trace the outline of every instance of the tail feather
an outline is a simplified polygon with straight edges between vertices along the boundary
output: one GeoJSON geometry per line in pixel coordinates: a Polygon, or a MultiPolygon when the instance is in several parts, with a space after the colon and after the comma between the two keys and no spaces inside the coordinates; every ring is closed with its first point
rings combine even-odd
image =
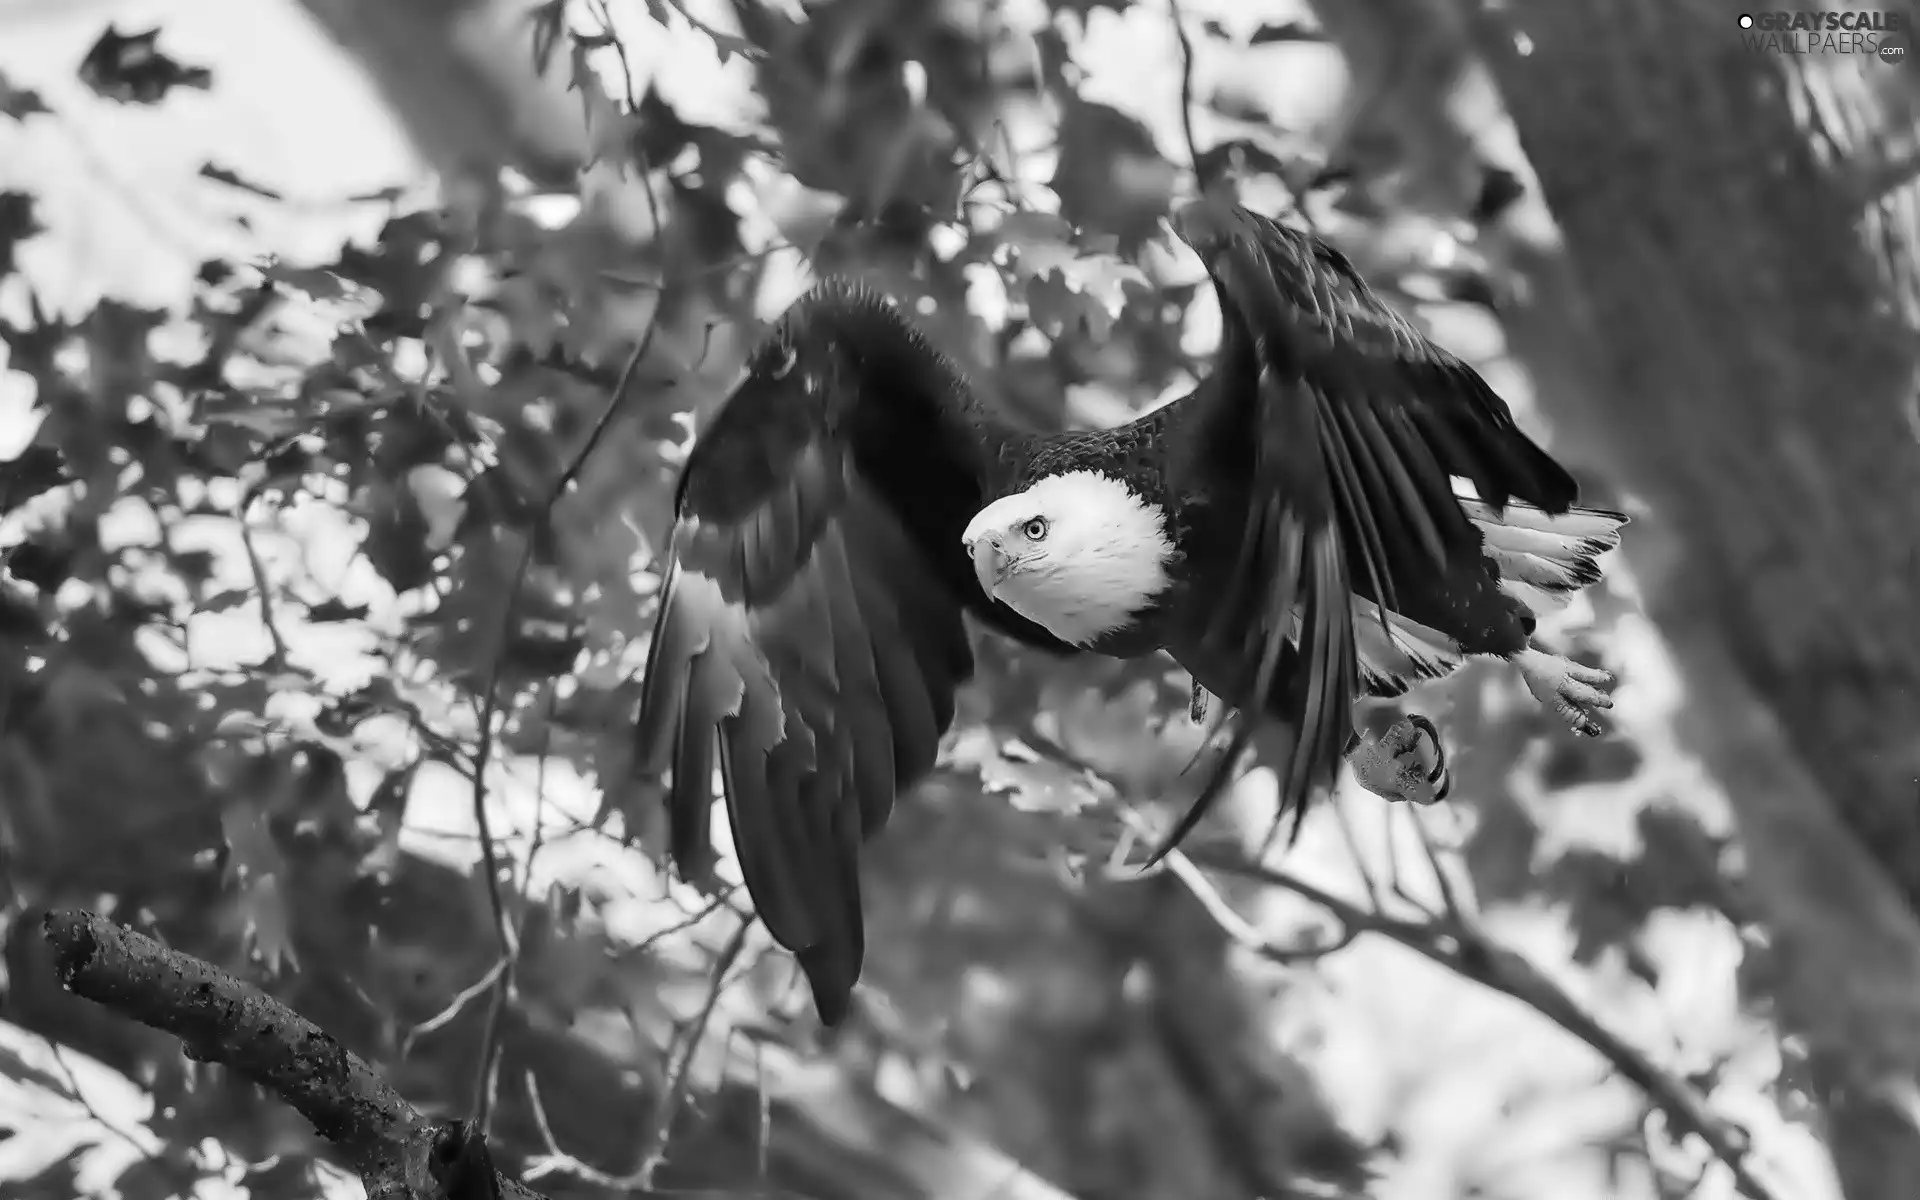
{"type": "Polygon", "coordinates": [[[1572,592],[1594,583],[1602,576],[1597,558],[1618,545],[1627,517],[1616,511],[1593,508],[1575,508],[1558,515],[1513,502],[1500,512],[1478,501],[1463,498],[1459,502],[1482,534],[1486,555],[1499,567],[1502,578],[1553,592],[1572,592]]]}
{"type": "Polygon", "coordinates": [[[1479,501],[1463,498],[1459,502],[1483,536],[1484,554],[1499,571],[1501,590],[1523,602],[1537,616],[1546,616],[1568,606],[1574,593],[1601,580],[1599,557],[1619,544],[1622,528],[1629,520],[1623,513],[1605,509],[1577,507],[1555,515],[1515,501],[1499,511],[1479,501]]]}

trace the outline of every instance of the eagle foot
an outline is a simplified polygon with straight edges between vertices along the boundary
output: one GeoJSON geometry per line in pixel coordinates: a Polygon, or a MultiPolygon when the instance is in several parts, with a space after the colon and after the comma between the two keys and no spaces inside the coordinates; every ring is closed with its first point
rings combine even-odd
{"type": "Polygon", "coordinates": [[[1615,682],[1615,677],[1605,670],[1588,667],[1564,656],[1551,653],[1536,646],[1531,646],[1514,658],[1528,689],[1536,699],[1563,719],[1576,734],[1597,738],[1602,732],[1596,712],[1613,708],[1613,701],[1607,691],[1615,682]]]}
{"type": "Polygon", "coordinates": [[[1377,739],[1361,737],[1360,744],[1347,755],[1358,781],[1369,791],[1390,801],[1403,801],[1426,806],[1445,799],[1452,786],[1445,748],[1432,722],[1422,715],[1411,714],[1400,719],[1377,739]],[[1433,743],[1433,766],[1424,764],[1419,744],[1423,735],[1433,743]]]}

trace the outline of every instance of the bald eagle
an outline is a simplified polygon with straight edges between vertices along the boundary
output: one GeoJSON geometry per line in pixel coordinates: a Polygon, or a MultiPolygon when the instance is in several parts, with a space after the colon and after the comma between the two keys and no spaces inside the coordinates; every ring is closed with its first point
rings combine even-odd
{"type": "MultiPolygon", "coordinates": [[[[671,858],[684,878],[711,876],[710,810],[716,764],[744,882],[770,934],[799,958],[823,1023],[842,1019],[865,954],[857,852],[886,823],[897,793],[929,771],[973,663],[963,613],[1005,636],[1058,654],[1169,655],[1231,709],[1284,726],[1294,749],[1280,770],[1283,802],[1296,807],[1332,784],[1342,759],[1358,747],[1352,705],[1446,675],[1471,654],[1504,657],[1576,732],[1594,734],[1613,678],[1534,644],[1535,616],[1600,578],[1596,557],[1617,543],[1623,514],[1578,506],[1575,480],[1524,433],[1480,375],[1377,299],[1346,258],[1319,239],[1215,198],[1182,209],[1173,228],[1208,266],[1225,326],[1211,374],[1190,394],[1118,428],[1032,433],[998,416],[894,305],[858,284],[824,282],[795,304],[750,354],[745,376],[695,443],[683,468],[637,724],[636,771],[666,776],[671,858]]],[[[1223,789],[1257,722],[1242,719],[1192,807],[1162,848],[1179,841],[1223,789]]],[[[1417,740],[1396,726],[1395,752],[1417,740]]]]}

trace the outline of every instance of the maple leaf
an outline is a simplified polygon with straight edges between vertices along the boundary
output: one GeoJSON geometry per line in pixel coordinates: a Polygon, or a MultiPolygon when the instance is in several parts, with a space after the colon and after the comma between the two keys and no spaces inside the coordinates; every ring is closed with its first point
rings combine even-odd
{"type": "Polygon", "coordinates": [[[99,95],[121,103],[148,105],[158,103],[174,88],[185,87],[208,91],[213,77],[208,69],[183,63],[158,50],[157,42],[161,31],[157,28],[134,34],[120,34],[111,23],[87,53],[79,68],[80,79],[99,95]]]}

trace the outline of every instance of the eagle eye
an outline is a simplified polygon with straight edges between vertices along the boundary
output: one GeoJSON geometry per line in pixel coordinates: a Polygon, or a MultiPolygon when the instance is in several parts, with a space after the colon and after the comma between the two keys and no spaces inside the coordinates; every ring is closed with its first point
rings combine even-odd
{"type": "Polygon", "coordinates": [[[1022,528],[1023,535],[1030,541],[1038,542],[1044,540],[1048,532],[1048,523],[1044,518],[1035,517],[1028,520],[1022,528]]]}

